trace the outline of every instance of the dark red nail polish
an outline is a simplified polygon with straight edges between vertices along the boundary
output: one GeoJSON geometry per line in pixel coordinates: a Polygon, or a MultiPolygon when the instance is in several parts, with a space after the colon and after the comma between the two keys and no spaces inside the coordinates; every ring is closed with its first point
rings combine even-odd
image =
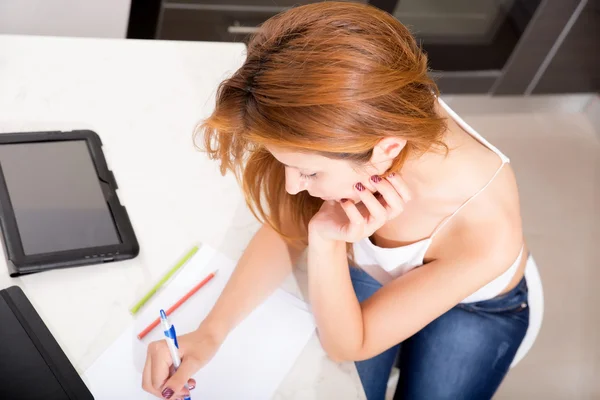
{"type": "Polygon", "coordinates": [[[168,387],[164,389],[161,394],[165,399],[172,399],[170,398],[174,395],[174,391],[170,388],[169,389],[168,387]]]}
{"type": "Polygon", "coordinates": [[[396,173],[392,172],[388,175],[390,178],[395,176],[395,174],[396,173]]]}
{"type": "Polygon", "coordinates": [[[188,385],[189,390],[191,390],[195,389],[195,385],[188,385]]]}
{"type": "Polygon", "coordinates": [[[381,181],[381,177],[377,176],[379,175],[375,175],[370,177],[371,181],[373,181],[375,183],[379,183],[381,181]]]}
{"type": "Polygon", "coordinates": [[[361,182],[360,184],[360,182],[356,184],[355,187],[357,190],[363,192],[361,191],[365,190],[365,188],[362,184],[361,182]]]}
{"type": "Polygon", "coordinates": [[[348,199],[344,198],[343,198],[339,201],[342,203],[344,203],[348,201],[348,199]]]}

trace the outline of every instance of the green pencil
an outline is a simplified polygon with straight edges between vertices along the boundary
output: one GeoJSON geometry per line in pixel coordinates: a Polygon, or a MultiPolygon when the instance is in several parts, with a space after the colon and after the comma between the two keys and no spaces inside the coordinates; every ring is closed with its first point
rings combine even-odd
{"type": "Polygon", "coordinates": [[[168,281],[199,249],[199,246],[196,245],[187,252],[162,278],[151,288],[149,292],[142,297],[130,310],[131,315],[135,315],[146,302],[168,281]]]}

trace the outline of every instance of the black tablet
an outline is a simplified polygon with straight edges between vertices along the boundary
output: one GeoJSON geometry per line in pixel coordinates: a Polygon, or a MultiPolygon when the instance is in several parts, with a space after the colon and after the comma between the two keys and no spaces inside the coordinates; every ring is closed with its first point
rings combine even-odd
{"type": "Polygon", "coordinates": [[[86,130],[66,132],[39,132],[0,134],[0,224],[10,275],[15,276],[52,269],[85,265],[121,260],[135,257],[140,250],[125,208],[121,205],[116,193],[117,186],[113,173],[108,169],[99,136],[94,132],[86,130]]]}

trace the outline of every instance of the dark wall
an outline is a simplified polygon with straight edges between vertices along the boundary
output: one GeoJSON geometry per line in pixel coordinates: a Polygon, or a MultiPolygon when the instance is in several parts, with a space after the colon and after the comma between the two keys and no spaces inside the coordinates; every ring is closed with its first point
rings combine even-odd
{"type": "Polygon", "coordinates": [[[534,94],[565,93],[572,92],[600,91],[600,0],[590,0],[588,2],[536,86],[533,91],[534,94]]]}
{"type": "MultiPolygon", "coordinates": [[[[510,9],[511,18],[499,32],[512,31],[519,32],[512,42],[503,35],[497,42],[502,46],[484,46],[476,50],[473,46],[424,44],[442,92],[447,94],[470,93],[486,93],[496,95],[509,95],[596,92],[600,92],[600,0],[522,0],[510,9]],[[494,61],[504,50],[508,52],[500,63],[494,61]],[[567,33],[562,41],[562,31],[567,33]]],[[[128,38],[180,40],[227,41],[242,41],[265,20],[294,4],[304,4],[323,0],[132,0],[128,34],[128,38]]],[[[392,11],[399,0],[349,0],[377,5],[385,10],[392,11]]]]}

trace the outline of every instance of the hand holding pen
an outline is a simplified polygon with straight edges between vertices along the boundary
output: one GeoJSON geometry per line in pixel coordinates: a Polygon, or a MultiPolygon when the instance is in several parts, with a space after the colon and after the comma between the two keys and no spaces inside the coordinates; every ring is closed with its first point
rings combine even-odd
{"type": "MultiPolygon", "coordinates": [[[[164,310],[160,310],[160,317],[165,337],[165,340],[170,353],[174,372],[177,372],[181,364],[181,361],[179,353],[179,349],[175,327],[170,323],[164,310]]],[[[174,390],[168,387],[161,392],[162,396],[168,399],[174,395],[174,390]]],[[[185,395],[183,400],[191,400],[189,393],[190,388],[188,383],[184,383],[184,392],[185,395]]]]}
{"type": "Polygon", "coordinates": [[[195,286],[165,312],[161,310],[160,318],[158,318],[137,336],[141,339],[161,323],[166,339],[149,343],[147,357],[142,378],[142,389],[160,398],[171,399],[180,399],[189,398],[190,392],[196,385],[196,381],[191,378],[196,372],[212,359],[226,336],[226,332],[209,328],[213,325],[206,320],[193,332],[177,337],[174,329],[166,318],[209,282],[215,276],[216,270],[207,276],[195,286]]]}
{"type": "Polygon", "coordinates": [[[190,396],[190,391],[196,387],[196,381],[190,378],[207,363],[213,358],[225,337],[218,334],[203,323],[198,329],[187,334],[177,337],[178,354],[181,359],[181,363],[175,372],[175,364],[168,345],[166,339],[156,341],[149,344],[146,362],[144,369],[142,386],[144,390],[158,397],[171,400],[182,399],[190,396]]]}

